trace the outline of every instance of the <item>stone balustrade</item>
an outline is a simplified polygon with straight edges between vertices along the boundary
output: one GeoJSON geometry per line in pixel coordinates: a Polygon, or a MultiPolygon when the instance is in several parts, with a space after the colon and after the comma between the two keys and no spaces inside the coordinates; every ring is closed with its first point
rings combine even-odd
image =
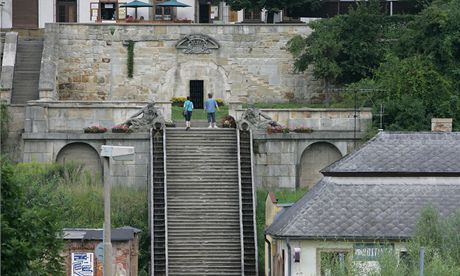
{"type": "MultiPolygon", "coordinates": [[[[372,113],[370,108],[359,109],[356,115],[358,120],[355,120],[355,110],[351,108],[298,108],[294,109],[262,109],[260,110],[282,125],[293,129],[302,127],[305,128],[310,128],[316,131],[354,131],[363,132],[367,130],[367,127],[372,120],[372,113]]],[[[230,104],[230,109],[229,113],[238,120],[240,119],[245,110],[240,107],[242,105],[234,102],[230,104]]]]}
{"type": "MultiPolygon", "coordinates": [[[[110,129],[113,126],[124,122],[131,116],[143,108],[148,102],[115,102],[64,101],[37,101],[30,102],[26,108],[25,125],[25,133],[66,132],[82,132],[84,128],[93,125],[99,125],[110,129]]],[[[171,119],[171,102],[156,102],[156,107],[162,110],[163,115],[167,121],[171,119]]]]}
{"type": "Polygon", "coordinates": [[[5,36],[5,42],[3,52],[3,58],[1,66],[0,87],[0,100],[6,102],[8,105],[11,101],[11,97],[13,85],[14,70],[16,59],[17,46],[18,36],[18,32],[8,32],[5,36]]]}

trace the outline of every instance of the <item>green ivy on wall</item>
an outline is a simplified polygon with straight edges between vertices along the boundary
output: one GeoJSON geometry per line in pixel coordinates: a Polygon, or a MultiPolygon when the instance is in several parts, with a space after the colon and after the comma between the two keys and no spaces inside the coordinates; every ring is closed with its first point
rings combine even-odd
{"type": "Polygon", "coordinates": [[[132,40],[128,41],[128,49],[127,66],[128,76],[129,78],[133,78],[134,59],[134,41],[130,41],[132,40]]]}

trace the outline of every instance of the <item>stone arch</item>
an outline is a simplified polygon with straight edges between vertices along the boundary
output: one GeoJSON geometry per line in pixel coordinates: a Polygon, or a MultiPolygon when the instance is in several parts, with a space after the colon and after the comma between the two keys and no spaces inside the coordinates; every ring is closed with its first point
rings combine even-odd
{"type": "Polygon", "coordinates": [[[209,60],[193,60],[178,63],[178,65],[171,68],[166,72],[162,78],[159,90],[159,94],[165,96],[168,100],[173,96],[183,96],[188,95],[189,88],[189,80],[204,80],[204,94],[212,92],[215,98],[221,98],[227,101],[230,99],[231,88],[227,74],[225,70],[214,62],[209,60]]]}
{"type": "Polygon", "coordinates": [[[76,142],[65,145],[58,153],[56,158],[56,162],[60,163],[75,162],[84,164],[85,169],[91,172],[93,179],[102,179],[102,174],[103,172],[101,160],[98,152],[90,145],[86,143],[76,142]]]}
{"type": "Polygon", "coordinates": [[[340,150],[334,145],[330,143],[326,142],[317,142],[309,145],[302,153],[298,168],[298,187],[308,187],[310,188],[320,180],[322,176],[320,170],[336,161],[342,157],[340,150]]]}

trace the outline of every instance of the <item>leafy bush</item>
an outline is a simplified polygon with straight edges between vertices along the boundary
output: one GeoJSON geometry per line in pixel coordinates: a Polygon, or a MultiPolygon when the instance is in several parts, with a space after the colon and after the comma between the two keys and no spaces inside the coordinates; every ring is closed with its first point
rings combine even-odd
{"type": "Polygon", "coordinates": [[[184,102],[188,99],[186,97],[182,96],[175,96],[171,98],[171,102],[173,106],[183,106],[184,102]]]}
{"type": "Polygon", "coordinates": [[[225,104],[224,100],[220,98],[217,98],[215,99],[219,107],[226,105],[225,104]]]}
{"type": "MultiPolygon", "coordinates": [[[[2,158],[1,163],[1,197],[2,201],[1,216],[2,225],[1,230],[1,275],[59,275],[63,273],[63,261],[60,255],[64,242],[59,238],[62,234],[62,224],[63,206],[57,203],[61,195],[55,192],[55,182],[52,178],[42,182],[34,178],[26,178],[18,177],[22,172],[2,158]]],[[[43,180],[43,174],[39,178],[43,180]]]]}
{"type": "MultiPolygon", "coordinates": [[[[104,219],[103,202],[103,185],[97,180],[91,179],[90,174],[83,173],[82,164],[47,164],[29,163],[10,166],[15,183],[20,183],[20,193],[11,194],[13,207],[5,209],[5,200],[4,193],[9,193],[6,188],[2,161],[2,211],[8,210],[7,214],[2,214],[2,275],[60,275],[56,269],[62,264],[62,260],[53,260],[48,258],[55,257],[54,250],[59,253],[62,248],[62,239],[57,238],[63,227],[102,228],[104,219]],[[24,201],[28,210],[26,220],[18,220],[24,201]],[[13,272],[25,267],[30,271],[22,274],[13,272]],[[5,224],[8,220],[7,216],[14,217],[14,224],[5,224]],[[10,231],[11,225],[18,229],[15,233],[10,231]],[[19,257],[22,252],[28,255],[23,258],[19,257]],[[14,252],[7,250],[14,247],[14,252]],[[48,273],[41,273],[45,268],[48,273]],[[42,247],[42,241],[47,243],[42,247]],[[30,266],[27,260],[31,259],[30,266]],[[7,270],[12,267],[18,267],[13,269],[7,270]],[[47,254],[44,258],[41,254],[47,254]],[[4,258],[9,260],[4,262],[4,258]]],[[[150,257],[149,250],[150,242],[148,224],[148,200],[147,187],[137,188],[114,186],[112,190],[112,227],[119,227],[127,225],[141,229],[139,251],[139,275],[147,275],[150,257]]]]}

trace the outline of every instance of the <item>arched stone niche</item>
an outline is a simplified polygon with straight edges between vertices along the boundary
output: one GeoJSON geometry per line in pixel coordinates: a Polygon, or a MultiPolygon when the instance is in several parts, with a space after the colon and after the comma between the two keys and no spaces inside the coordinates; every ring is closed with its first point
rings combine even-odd
{"type": "Polygon", "coordinates": [[[102,174],[103,172],[101,160],[98,152],[90,145],[85,143],[79,142],[75,142],[66,145],[61,149],[57,155],[56,162],[61,163],[68,163],[72,162],[84,164],[84,169],[90,171],[92,176],[94,180],[98,180],[102,179],[102,174]]]}
{"type": "Polygon", "coordinates": [[[341,153],[337,147],[330,143],[324,142],[315,142],[317,143],[310,144],[303,152],[301,156],[298,168],[298,187],[308,187],[310,188],[314,185],[321,179],[322,175],[319,171],[322,169],[336,161],[342,157],[341,153]]]}
{"type": "Polygon", "coordinates": [[[204,93],[203,94],[206,100],[208,93],[212,93],[214,98],[221,98],[225,101],[229,100],[231,96],[231,88],[227,74],[223,67],[210,60],[193,60],[189,61],[181,62],[176,66],[169,69],[163,77],[160,85],[158,98],[166,97],[164,100],[168,100],[174,96],[188,96],[190,89],[190,80],[203,80],[204,87],[204,93]]]}

